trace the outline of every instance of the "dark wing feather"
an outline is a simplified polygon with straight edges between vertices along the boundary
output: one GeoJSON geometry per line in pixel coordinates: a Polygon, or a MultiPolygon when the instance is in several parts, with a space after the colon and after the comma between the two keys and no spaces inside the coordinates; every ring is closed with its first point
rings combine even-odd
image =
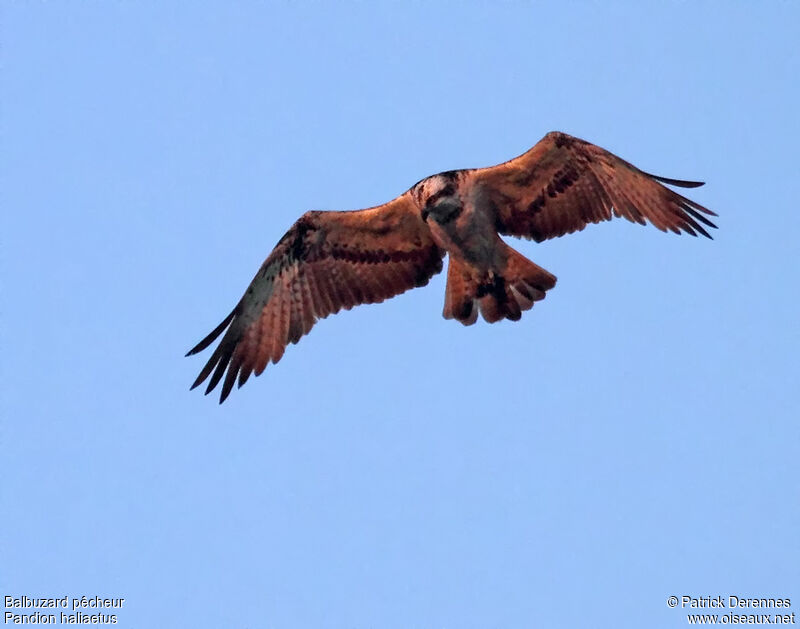
{"type": "Polygon", "coordinates": [[[600,147],[563,133],[551,132],[526,153],[504,164],[472,171],[477,183],[483,187],[496,211],[497,228],[500,233],[542,241],[583,229],[589,223],[597,223],[619,216],[641,224],[651,223],[660,230],[711,237],[704,227],[716,227],[705,215],[717,216],[713,212],[665,187],[661,183],[690,188],[701,186],[702,182],[683,181],[648,174],[600,147]]]}
{"type": "Polygon", "coordinates": [[[221,341],[192,386],[197,387],[211,375],[206,394],[223,381],[220,403],[226,399],[236,381],[241,387],[252,374],[259,375],[269,362],[278,363],[288,343],[297,343],[301,337],[309,332],[318,319],[363,303],[377,303],[415,287],[425,285],[433,275],[441,271],[444,252],[437,247],[410,196],[406,194],[386,204],[365,210],[346,212],[309,212],[302,216],[284,236],[263,264],[238,304],[225,320],[189,352],[187,356],[202,351],[227,329],[221,341]]]}

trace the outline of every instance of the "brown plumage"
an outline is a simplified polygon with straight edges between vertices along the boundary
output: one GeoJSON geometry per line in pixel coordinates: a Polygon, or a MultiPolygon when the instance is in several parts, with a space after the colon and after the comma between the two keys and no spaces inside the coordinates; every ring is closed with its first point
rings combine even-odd
{"type": "Polygon", "coordinates": [[[443,315],[469,325],[475,322],[479,311],[487,321],[516,320],[557,283],[555,277],[505,244],[498,233],[541,241],[583,229],[587,225],[620,216],[645,225],[648,221],[661,230],[710,237],[705,227],[716,227],[703,215],[716,215],[661,184],[692,188],[703,184],[653,176],[597,146],[562,133],[551,132],[522,156],[494,167],[446,172],[424,179],[396,199],[371,209],[345,212],[307,212],[287,232],[263,264],[242,298],[226,319],[186,355],[199,353],[226,332],[191,388],[195,388],[210,376],[206,394],[223,381],[220,402],[224,401],[237,381],[239,386],[281,358],[287,345],[307,334],[318,319],[362,303],[377,303],[428,282],[440,270],[445,253],[450,255],[443,315]]]}

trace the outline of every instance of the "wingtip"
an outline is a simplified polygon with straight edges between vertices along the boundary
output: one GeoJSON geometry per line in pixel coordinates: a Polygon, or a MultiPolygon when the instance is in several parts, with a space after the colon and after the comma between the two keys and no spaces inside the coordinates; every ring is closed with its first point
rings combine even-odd
{"type": "Polygon", "coordinates": [[[195,389],[196,388],[205,381],[205,380],[207,376],[205,375],[201,372],[190,387],[190,391],[195,389]]]}
{"type": "Polygon", "coordinates": [[[216,339],[229,325],[239,311],[241,306],[241,301],[215,329],[196,345],[188,351],[185,357],[189,357],[202,351],[212,344],[216,339]]]}
{"type": "Polygon", "coordinates": [[[705,185],[706,182],[698,181],[680,180],[661,176],[646,172],[647,171],[640,171],[645,175],[659,182],[678,187],[687,188],[696,188],[705,185]]]}

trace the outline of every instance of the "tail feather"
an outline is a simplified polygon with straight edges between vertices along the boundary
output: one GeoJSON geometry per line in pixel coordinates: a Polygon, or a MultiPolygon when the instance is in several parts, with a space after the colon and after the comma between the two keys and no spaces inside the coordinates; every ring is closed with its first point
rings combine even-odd
{"type": "Polygon", "coordinates": [[[486,322],[493,323],[505,318],[515,321],[520,319],[523,312],[532,308],[534,302],[544,299],[546,291],[555,286],[557,278],[506,245],[501,257],[506,258],[502,269],[491,271],[484,277],[477,277],[473,269],[463,262],[450,258],[443,316],[448,319],[456,319],[466,326],[475,323],[479,310],[486,322]]]}

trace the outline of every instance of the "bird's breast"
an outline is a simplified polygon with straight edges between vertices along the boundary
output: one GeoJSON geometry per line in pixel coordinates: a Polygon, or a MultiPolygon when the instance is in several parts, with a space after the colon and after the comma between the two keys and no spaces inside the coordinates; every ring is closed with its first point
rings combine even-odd
{"type": "Polygon", "coordinates": [[[496,243],[498,239],[493,220],[485,211],[471,203],[465,203],[460,213],[451,221],[440,223],[432,220],[428,221],[433,237],[439,247],[445,249],[453,256],[458,259],[480,268],[490,268],[497,248],[496,243]]]}

